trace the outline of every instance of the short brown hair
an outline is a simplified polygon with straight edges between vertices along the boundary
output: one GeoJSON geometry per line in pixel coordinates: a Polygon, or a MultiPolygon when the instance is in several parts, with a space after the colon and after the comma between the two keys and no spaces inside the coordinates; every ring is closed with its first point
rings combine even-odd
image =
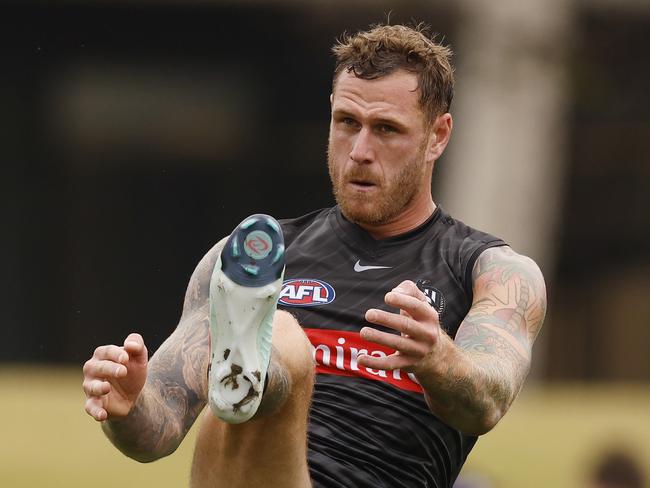
{"type": "Polygon", "coordinates": [[[428,27],[423,24],[419,24],[412,27],[401,25],[374,25],[367,31],[361,31],[353,35],[344,34],[332,48],[336,61],[334,73],[334,86],[339,75],[344,69],[362,79],[376,79],[390,74],[400,69],[415,73],[418,79],[419,103],[428,121],[432,122],[438,115],[448,112],[453,98],[454,88],[453,68],[450,61],[452,53],[451,49],[436,42],[434,37],[427,35],[428,27]]]}

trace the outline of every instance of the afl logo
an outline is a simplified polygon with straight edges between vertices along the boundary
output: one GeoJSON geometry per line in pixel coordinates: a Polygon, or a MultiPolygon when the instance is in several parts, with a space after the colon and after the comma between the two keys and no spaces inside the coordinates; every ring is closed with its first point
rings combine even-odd
{"type": "Polygon", "coordinates": [[[293,279],[285,281],[279,299],[279,303],[286,306],[303,307],[323,305],[331,303],[335,297],[335,292],[333,287],[329,284],[323,281],[315,279],[293,279]]]}

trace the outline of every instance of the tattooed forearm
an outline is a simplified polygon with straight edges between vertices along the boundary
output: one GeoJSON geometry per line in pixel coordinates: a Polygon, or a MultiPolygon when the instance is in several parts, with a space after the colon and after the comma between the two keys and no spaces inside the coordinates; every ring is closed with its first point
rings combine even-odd
{"type": "Polygon", "coordinates": [[[210,276],[221,248],[220,243],[209,252],[198,265],[190,281],[185,298],[183,314],[176,330],[161,346],[150,360],[147,381],[132,410],[126,418],[103,422],[103,429],[109,438],[124,454],[143,462],[152,461],[172,453],[178,446],[205,405],[207,397],[207,368],[209,360],[209,306],[208,301],[210,276]]]}
{"type": "MultiPolygon", "coordinates": [[[[489,430],[505,413],[521,388],[530,366],[532,345],[542,324],[546,308],[546,298],[543,278],[535,263],[505,247],[490,249],[481,254],[474,267],[474,303],[459,329],[453,342],[455,347],[445,347],[448,357],[438,363],[438,373],[424,379],[423,385],[428,393],[428,400],[433,411],[445,418],[451,418],[468,431],[479,433],[489,430]]],[[[443,339],[451,344],[451,339],[445,335],[443,339]]]]}
{"type": "Polygon", "coordinates": [[[482,434],[488,431],[496,424],[503,413],[498,406],[507,401],[505,379],[495,369],[493,365],[489,362],[479,366],[465,355],[462,350],[455,349],[455,358],[448,362],[442,373],[441,379],[433,388],[423,385],[428,393],[427,400],[433,412],[443,419],[463,432],[469,434],[482,434]]]}
{"type": "Polygon", "coordinates": [[[479,435],[489,431],[505,413],[511,401],[509,392],[511,388],[509,377],[512,371],[506,374],[503,365],[497,365],[487,353],[477,352],[469,353],[456,346],[451,339],[446,335],[441,339],[449,344],[443,348],[446,352],[439,362],[438,360],[435,374],[416,374],[421,385],[425,391],[425,396],[432,412],[449,424],[466,434],[479,435]]]}
{"type": "Polygon", "coordinates": [[[191,323],[181,322],[178,329],[161,347],[152,358],[146,384],[133,409],[126,418],[104,422],[103,428],[110,440],[126,455],[143,462],[151,461],[170,454],[177,448],[205,404],[207,387],[206,383],[209,343],[207,324],[207,317],[201,321],[194,318],[191,323]]]}

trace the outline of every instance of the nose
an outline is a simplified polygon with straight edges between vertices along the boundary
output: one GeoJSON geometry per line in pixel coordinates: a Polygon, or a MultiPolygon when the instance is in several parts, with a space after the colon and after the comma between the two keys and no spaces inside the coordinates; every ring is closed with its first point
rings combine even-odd
{"type": "Polygon", "coordinates": [[[374,151],[372,147],[371,133],[367,128],[363,128],[357,132],[354,138],[352,147],[349,156],[352,160],[360,164],[367,163],[371,163],[374,159],[374,151]]]}

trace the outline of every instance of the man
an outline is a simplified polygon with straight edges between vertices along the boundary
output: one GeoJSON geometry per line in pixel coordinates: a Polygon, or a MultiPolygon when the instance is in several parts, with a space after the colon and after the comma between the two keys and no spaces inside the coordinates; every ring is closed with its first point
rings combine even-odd
{"type": "Polygon", "coordinates": [[[126,455],[147,463],[173,452],[200,413],[201,417],[191,476],[191,486],[340,487],[451,487],[478,435],[488,432],[505,413],[521,388],[530,365],[531,349],[545,315],[545,289],[541,273],[532,260],[514,253],[504,242],[453,219],[434,203],[431,194],[432,169],[447,145],[453,127],[449,108],[454,90],[449,50],[427,38],[421,31],[402,26],[380,26],[344,39],[333,48],[337,59],[332,93],[328,161],[337,206],[278,224],[270,217],[257,215],[243,221],[226,242],[220,242],[201,260],[190,280],[179,326],[149,361],[142,337],[131,333],[122,346],[101,346],[85,366],[86,411],[99,422],[110,440],[126,455]],[[281,286],[285,245],[286,268],[281,286]],[[280,309],[273,314],[278,295],[280,309]]]}

